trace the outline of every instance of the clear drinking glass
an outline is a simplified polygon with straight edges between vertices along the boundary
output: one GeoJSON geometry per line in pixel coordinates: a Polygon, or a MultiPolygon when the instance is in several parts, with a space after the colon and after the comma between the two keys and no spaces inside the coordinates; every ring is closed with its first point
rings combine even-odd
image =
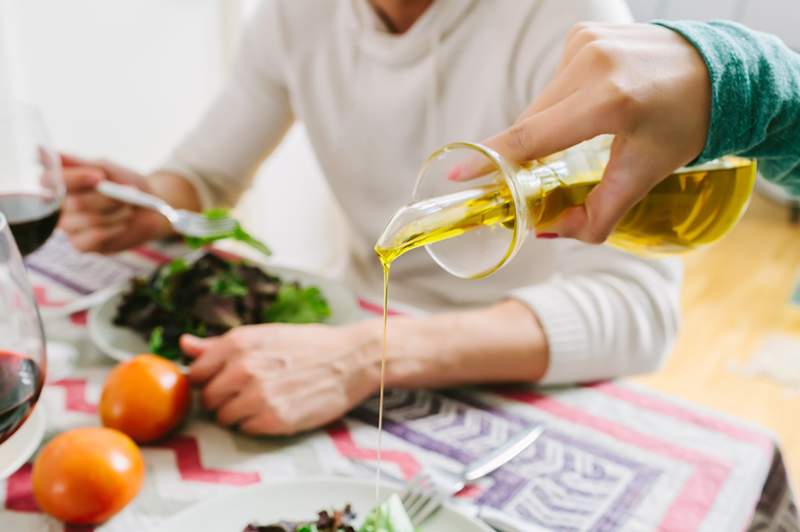
{"type": "Polygon", "coordinates": [[[27,460],[39,445],[45,424],[40,410],[35,408],[45,380],[46,360],[44,333],[36,301],[20,255],[5,217],[0,212],[0,479],[8,476],[27,460]]]}
{"type": "Polygon", "coordinates": [[[0,104],[0,210],[5,216],[22,255],[28,255],[40,247],[50,236],[56,227],[65,193],[60,158],[51,143],[40,113],[36,107],[20,101],[11,101],[0,104]]]}

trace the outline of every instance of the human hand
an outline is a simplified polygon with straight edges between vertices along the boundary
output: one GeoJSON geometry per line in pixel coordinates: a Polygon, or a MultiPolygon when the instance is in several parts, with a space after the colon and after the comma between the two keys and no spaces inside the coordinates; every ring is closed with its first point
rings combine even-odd
{"type": "Polygon", "coordinates": [[[194,360],[189,367],[189,377],[193,384],[202,386],[202,402],[206,409],[215,412],[219,424],[236,427],[247,433],[269,435],[288,435],[318,427],[337,419],[376,391],[378,382],[379,342],[360,324],[344,326],[266,324],[238,327],[219,337],[202,339],[187,335],[182,336],[181,347],[194,360]]]}
{"type": "Polygon", "coordinates": [[[547,231],[593,243],[604,242],[619,220],[652,188],[676,169],[695,159],[703,151],[710,121],[711,90],[708,72],[702,57],[690,43],[671,30],[651,24],[612,25],[584,22],[574,27],[568,35],[562,59],[554,77],[511,128],[483,142],[511,160],[528,161],[560,151],[601,134],[615,134],[611,156],[602,181],[589,195],[584,205],[572,208],[547,231]]]}
{"type": "Polygon", "coordinates": [[[59,226],[68,236],[73,246],[78,250],[108,253],[130,248],[155,238],[169,234],[170,230],[168,222],[155,212],[116,201],[96,191],[96,185],[105,179],[148,192],[152,192],[145,178],[137,173],[107,161],[88,161],[74,156],[61,154],[63,174],[67,192],[63,205],[59,226]]]}

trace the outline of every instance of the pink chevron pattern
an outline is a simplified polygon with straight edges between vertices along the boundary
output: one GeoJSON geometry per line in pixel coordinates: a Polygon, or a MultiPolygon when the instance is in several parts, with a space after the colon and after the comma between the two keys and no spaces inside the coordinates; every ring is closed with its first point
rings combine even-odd
{"type": "Polygon", "coordinates": [[[86,388],[87,384],[86,379],[81,379],[66,378],[50,383],[50,385],[64,388],[66,392],[65,407],[67,411],[79,412],[93,414],[97,413],[97,405],[86,400],[86,388]]]}
{"type": "MultiPolygon", "coordinates": [[[[344,423],[338,423],[327,429],[327,431],[339,453],[348,458],[358,460],[378,460],[378,455],[377,450],[359,447],[356,443],[347,427],[344,423]]],[[[381,453],[381,461],[390,462],[396,464],[400,469],[406,479],[410,479],[422,468],[418,462],[411,453],[383,449],[381,453]]]]}
{"type": "Polygon", "coordinates": [[[198,443],[196,438],[191,436],[177,436],[164,443],[150,446],[156,448],[166,448],[175,451],[177,469],[183,480],[217,484],[222,484],[238,486],[245,486],[259,483],[261,479],[259,472],[242,472],[211,468],[207,468],[202,465],[198,443]]]}
{"type": "Polygon", "coordinates": [[[32,465],[28,463],[21,467],[6,480],[6,493],[4,505],[7,510],[21,512],[41,512],[33,496],[31,479],[32,471],[32,465]]]}
{"type": "Polygon", "coordinates": [[[42,286],[33,286],[34,296],[38,305],[41,307],[51,307],[53,308],[60,307],[66,304],[66,301],[54,301],[49,299],[49,295],[47,292],[47,288],[42,286]]]}
{"type": "Polygon", "coordinates": [[[506,398],[528,404],[556,416],[607,434],[620,441],[693,465],[694,471],[674,500],[660,523],[659,530],[674,531],[696,530],[710,510],[730,473],[732,465],[718,461],[715,457],[703,454],[691,449],[681,447],[670,442],[629,428],[570,406],[548,396],[526,391],[500,393],[506,398]]]}
{"type": "Polygon", "coordinates": [[[644,409],[702,427],[709,430],[713,430],[734,439],[751,443],[760,448],[767,456],[771,456],[774,449],[774,443],[764,434],[729,422],[723,418],[702,413],[661,398],[654,395],[641,392],[629,387],[625,387],[609,382],[600,382],[585,386],[616,399],[630,403],[640,408],[644,409]]]}

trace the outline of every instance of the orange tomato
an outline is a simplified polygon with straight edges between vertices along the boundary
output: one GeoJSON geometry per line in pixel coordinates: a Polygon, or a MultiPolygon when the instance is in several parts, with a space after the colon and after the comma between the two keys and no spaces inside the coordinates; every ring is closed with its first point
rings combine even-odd
{"type": "Polygon", "coordinates": [[[41,509],[51,515],[65,522],[79,524],[97,524],[105,521],[125,507],[136,495],[141,487],[144,475],[144,463],[139,449],[131,439],[118,431],[98,427],[74,429],[60,434],[44,447],[35,460],[32,473],[33,494],[41,509]]]}
{"type": "Polygon", "coordinates": [[[139,355],[115,367],[108,376],[103,388],[99,405],[101,421],[104,426],[122,431],[139,443],[145,443],[157,440],[168,434],[183,420],[190,406],[190,387],[188,379],[177,365],[161,357],[154,355],[139,355]]]}

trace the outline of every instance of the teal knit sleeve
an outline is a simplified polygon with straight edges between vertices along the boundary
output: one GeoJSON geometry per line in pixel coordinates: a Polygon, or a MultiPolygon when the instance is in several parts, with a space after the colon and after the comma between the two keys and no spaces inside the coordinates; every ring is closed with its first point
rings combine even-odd
{"type": "Polygon", "coordinates": [[[791,193],[800,196],[800,54],[794,52],[774,36],[753,31],[734,22],[656,21],[654,23],[676,31],[696,47],[705,60],[711,78],[712,102],[710,126],[705,147],[697,161],[702,162],[727,154],[735,154],[758,159],[761,175],[787,188],[791,193]]]}

